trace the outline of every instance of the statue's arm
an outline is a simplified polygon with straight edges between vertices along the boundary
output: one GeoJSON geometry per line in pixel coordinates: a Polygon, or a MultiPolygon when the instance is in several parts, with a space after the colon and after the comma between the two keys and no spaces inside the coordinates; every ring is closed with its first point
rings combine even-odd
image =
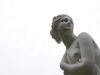
{"type": "Polygon", "coordinates": [[[93,74],[94,69],[95,65],[95,59],[94,50],[93,41],[91,37],[86,33],[82,33],[78,36],[79,39],[78,43],[80,47],[81,56],[82,60],[82,63],[74,64],[68,64],[62,61],[61,61],[60,65],[61,69],[66,71],[68,75],[69,74],[85,74],[83,75],[88,74],[93,74]]]}

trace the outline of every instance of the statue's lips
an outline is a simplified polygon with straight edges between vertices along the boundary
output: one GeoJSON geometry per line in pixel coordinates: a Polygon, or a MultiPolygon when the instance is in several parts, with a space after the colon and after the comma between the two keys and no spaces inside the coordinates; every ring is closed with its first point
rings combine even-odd
{"type": "Polygon", "coordinates": [[[71,28],[70,23],[67,23],[66,25],[66,29],[70,30],[71,28]]]}
{"type": "Polygon", "coordinates": [[[66,27],[67,30],[70,30],[72,28],[70,27],[66,27]]]}

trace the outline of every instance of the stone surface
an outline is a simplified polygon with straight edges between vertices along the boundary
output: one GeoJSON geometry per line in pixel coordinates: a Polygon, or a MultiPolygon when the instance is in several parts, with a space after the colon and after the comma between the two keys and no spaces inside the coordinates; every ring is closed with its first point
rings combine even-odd
{"type": "Polygon", "coordinates": [[[60,66],[63,71],[64,71],[64,75],[86,75],[84,74],[91,75],[100,75],[100,70],[99,72],[100,66],[100,51],[95,41],[94,40],[88,33],[84,32],[81,33],[77,36],[75,35],[73,31],[74,27],[73,19],[69,16],[64,14],[63,15],[59,15],[54,17],[52,21],[52,24],[50,33],[53,39],[55,39],[55,40],[59,45],[62,41],[66,48],[65,55],[64,53],[62,60],[61,58],[60,66]]]}

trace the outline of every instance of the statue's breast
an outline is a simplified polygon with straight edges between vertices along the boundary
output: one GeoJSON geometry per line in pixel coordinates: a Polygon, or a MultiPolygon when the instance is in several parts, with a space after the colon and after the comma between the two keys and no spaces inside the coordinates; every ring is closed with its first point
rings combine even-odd
{"type": "Polygon", "coordinates": [[[75,44],[74,46],[69,49],[68,55],[70,60],[75,63],[78,62],[81,57],[79,45],[78,47],[78,44],[75,44]]]}

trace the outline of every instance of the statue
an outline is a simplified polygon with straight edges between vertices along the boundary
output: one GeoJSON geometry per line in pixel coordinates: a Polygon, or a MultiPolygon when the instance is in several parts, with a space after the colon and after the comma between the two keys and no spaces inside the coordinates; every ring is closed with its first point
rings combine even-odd
{"type": "Polygon", "coordinates": [[[100,51],[96,43],[93,39],[88,33],[84,32],[81,33],[77,36],[75,35],[73,31],[74,27],[73,19],[69,16],[64,14],[56,16],[55,16],[52,21],[52,24],[50,33],[53,39],[55,39],[55,40],[59,45],[62,41],[66,48],[65,54],[64,54],[62,59],[60,63],[60,68],[64,71],[64,75],[100,75],[100,51]]]}

